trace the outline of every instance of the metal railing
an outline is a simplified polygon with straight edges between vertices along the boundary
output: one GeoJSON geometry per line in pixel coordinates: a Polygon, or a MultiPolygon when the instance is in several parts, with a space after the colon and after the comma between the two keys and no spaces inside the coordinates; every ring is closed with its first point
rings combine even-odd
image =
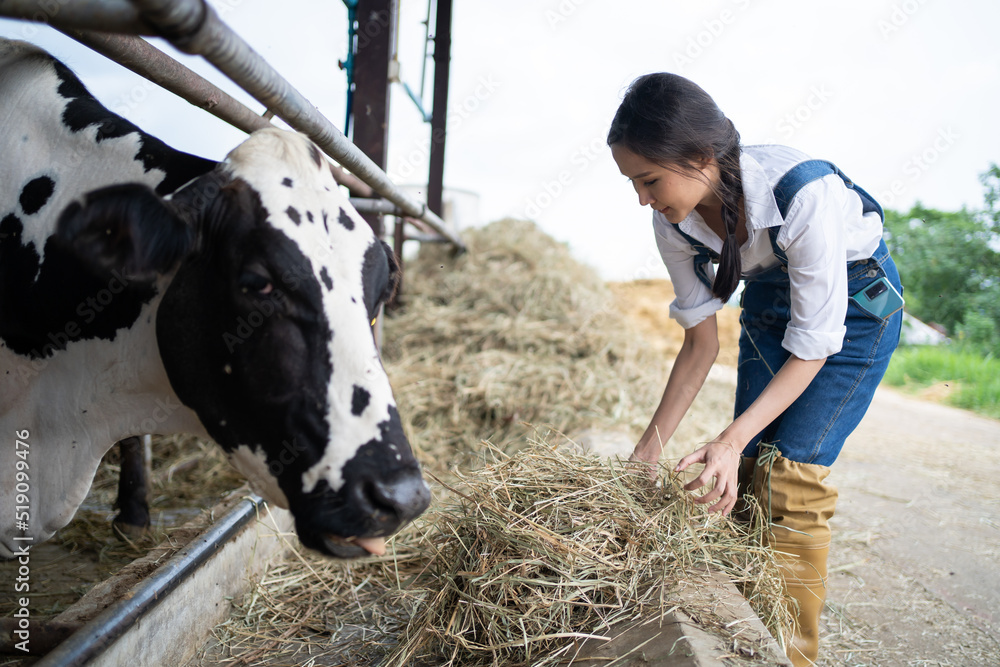
{"type": "Polygon", "coordinates": [[[442,219],[423,203],[414,201],[399,189],[379,167],[355,146],[298,91],[226,24],[203,0],[0,0],[0,16],[46,23],[117,61],[119,57],[133,63],[129,68],[159,85],[159,79],[171,84],[163,86],[191,102],[213,113],[213,105],[205,104],[206,94],[221,101],[216,115],[244,131],[255,129],[261,121],[249,120],[248,114],[260,118],[210,83],[139,38],[117,39],[100,33],[163,37],[181,51],[201,56],[291,127],[307,135],[325,152],[374,191],[393,204],[399,215],[421,221],[461,251],[465,250],[464,244],[442,219]]]}

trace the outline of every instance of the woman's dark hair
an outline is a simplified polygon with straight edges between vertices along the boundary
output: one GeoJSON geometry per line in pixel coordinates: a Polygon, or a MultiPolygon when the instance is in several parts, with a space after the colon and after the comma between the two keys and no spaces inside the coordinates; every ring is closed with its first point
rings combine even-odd
{"type": "Polygon", "coordinates": [[[694,170],[703,166],[705,160],[715,158],[720,170],[720,184],[716,191],[723,203],[722,217],[728,235],[724,241],[713,289],[713,294],[725,302],[735,290],[741,277],[741,258],[736,233],[743,190],[740,172],[740,136],[733,124],[704,90],[686,78],[668,73],[654,73],[639,77],[629,87],[614,117],[607,138],[608,146],[618,144],[641,157],[669,169],[694,170]]]}

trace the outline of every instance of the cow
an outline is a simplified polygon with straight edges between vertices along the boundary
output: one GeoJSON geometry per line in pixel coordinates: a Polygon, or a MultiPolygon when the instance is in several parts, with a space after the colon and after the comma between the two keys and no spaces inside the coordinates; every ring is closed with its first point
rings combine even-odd
{"type": "Polygon", "coordinates": [[[0,556],[11,558],[22,546],[39,544],[68,523],[87,494],[102,456],[115,442],[146,433],[189,433],[214,440],[266,501],[291,510],[301,543],[330,557],[351,558],[384,551],[384,539],[427,508],[431,495],[405,435],[371,325],[397,282],[398,266],[390,248],[376,236],[341,193],[320,150],[302,134],[270,127],[253,133],[218,163],[178,151],[102,106],[64,64],[30,43],[0,39],[0,556]]]}

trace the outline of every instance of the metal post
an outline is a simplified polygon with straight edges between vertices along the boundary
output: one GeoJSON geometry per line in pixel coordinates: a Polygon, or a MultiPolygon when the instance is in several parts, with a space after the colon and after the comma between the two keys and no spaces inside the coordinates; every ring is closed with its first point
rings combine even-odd
{"type": "Polygon", "coordinates": [[[452,16],[452,0],[437,0],[434,41],[434,90],[431,129],[427,201],[429,209],[439,216],[443,216],[443,182],[445,147],[447,130],[446,125],[450,67],[451,28],[452,16]]]}
{"type": "MultiPolygon", "coordinates": [[[[354,87],[352,105],[352,142],[381,169],[385,169],[387,158],[388,116],[389,106],[389,65],[396,26],[396,0],[359,0],[357,6],[357,46],[353,60],[354,76],[354,87]]],[[[361,213],[378,237],[385,234],[382,216],[376,213],[361,213]]]]}

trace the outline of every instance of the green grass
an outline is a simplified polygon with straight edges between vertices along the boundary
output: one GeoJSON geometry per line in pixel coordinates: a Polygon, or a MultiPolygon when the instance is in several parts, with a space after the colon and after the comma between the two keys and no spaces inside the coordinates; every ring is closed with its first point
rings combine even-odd
{"type": "Polygon", "coordinates": [[[1000,418],[1000,360],[960,347],[934,346],[909,346],[899,348],[894,354],[884,380],[889,385],[900,387],[908,391],[917,391],[942,382],[956,383],[956,390],[947,397],[946,402],[957,407],[967,409],[992,418],[1000,418]]]}

